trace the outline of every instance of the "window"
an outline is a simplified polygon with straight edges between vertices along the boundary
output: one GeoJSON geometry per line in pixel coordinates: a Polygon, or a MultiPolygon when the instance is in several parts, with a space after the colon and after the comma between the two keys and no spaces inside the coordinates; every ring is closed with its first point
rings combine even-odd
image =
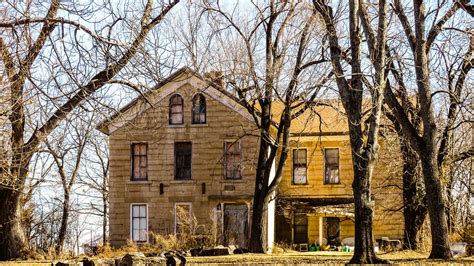
{"type": "Polygon", "coordinates": [[[133,241],[138,242],[147,242],[148,238],[148,232],[147,209],[147,205],[145,204],[132,204],[131,207],[131,237],[133,241]]]}
{"type": "Polygon", "coordinates": [[[192,146],[191,142],[176,142],[175,145],[175,179],[178,180],[190,180],[191,178],[192,153],[192,146]]]}
{"type": "Polygon", "coordinates": [[[297,149],[293,150],[293,184],[307,184],[307,150],[305,149],[297,149]]]}
{"type": "Polygon", "coordinates": [[[339,170],[339,151],[336,147],[331,149],[325,149],[325,184],[336,184],[340,183],[339,170]]]}
{"type": "Polygon", "coordinates": [[[302,213],[298,213],[294,214],[294,228],[293,243],[297,244],[304,243],[308,243],[308,218],[306,214],[302,213]]]}
{"type": "Polygon", "coordinates": [[[340,222],[339,218],[335,217],[327,217],[326,220],[326,228],[327,244],[330,245],[335,245],[337,246],[341,244],[340,241],[340,222]]]}
{"type": "Polygon", "coordinates": [[[185,234],[189,234],[191,233],[192,225],[192,204],[190,203],[176,203],[175,206],[175,234],[178,235],[185,234]]]}
{"type": "Polygon", "coordinates": [[[170,100],[169,109],[169,124],[172,125],[179,125],[183,124],[183,99],[180,95],[176,94],[172,96],[171,96],[170,100]]]}
{"type": "Polygon", "coordinates": [[[147,146],[149,146],[145,143],[136,143],[131,145],[131,159],[132,171],[131,180],[134,181],[147,180],[147,146]]]}
{"type": "Polygon", "coordinates": [[[193,97],[192,114],[192,123],[195,124],[205,124],[206,122],[206,101],[205,97],[201,94],[198,94],[193,97]]]}
{"type": "Polygon", "coordinates": [[[241,177],[241,148],[240,141],[225,141],[224,145],[225,153],[224,160],[224,164],[225,178],[228,179],[240,179],[241,177]]]}

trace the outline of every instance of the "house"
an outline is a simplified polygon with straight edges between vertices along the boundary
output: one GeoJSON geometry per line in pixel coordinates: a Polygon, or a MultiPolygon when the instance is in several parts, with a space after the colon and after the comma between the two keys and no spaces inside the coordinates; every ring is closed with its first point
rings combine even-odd
{"type": "MultiPolygon", "coordinates": [[[[141,97],[137,98],[98,126],[99,130],[109,135],[110,161],[110,241],[113,246],[123,245],[128,240],[147,243],[151,232],[162,234],[180,234],[182,220],[193,216],[201,224],[213,224],[223,244],[247,245],[249,233],[255,170],[257,163],[259,132],[252,117],[233,95],[225,90],[218,76],[204,77],[184,67],[156,86],[154,90],[141,97]]],[[[353,236],[352,161],[345,118],[333,108],[326,107],[319,110],[323,119],[306,114],[293,124],[291,131],[291,152],[285,167],[282,181],[267,209],[267,239],[269,248],[276,242],[302,243],[326,241],[330,243],[340,242],[344,238],[353,236]]],[[[392,216],[384,216],[379,210],[388,199],[401,200],[401,192],[383,188],[383,193],[376,197],[375,237],[401,238],[403,231],[403,220],[396,211],[392,216]]],[[[383,183],[387,176],[376,170],[375,179],[383,183]]]]}

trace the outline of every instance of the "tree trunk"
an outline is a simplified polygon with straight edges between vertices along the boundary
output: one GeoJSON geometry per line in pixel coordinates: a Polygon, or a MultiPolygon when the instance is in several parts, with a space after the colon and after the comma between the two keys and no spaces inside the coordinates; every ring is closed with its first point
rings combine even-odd
{"type": "Polygon", "coordinates": [[[21,223],[21,214],[20,193],[18,190],[14,190],[2,188],[0,191],[0,261],[8,260],[12,258],[20,258],[26,250],[28,245],[21,223]]]}
{"type": "Polygon", "coordinates": [[[426,147],[425,150],[420,153],[422,168],[424,179],[427,203],[430,221],[432,240],[432,249],[429,258],[436,259],[447,259],[451,258],[448,236],[445,200],[443,196],[442,186],[440,181],[435,152],[426,147]]]}
{"type": "Polygon", "coordinates": [[[426,218],[427,213],[425,193],[422,190],[421,177],[418,173],[417,168],[419,160],[418,156],[408,143],[401,138],[401,149],[404,161],[403,166],[403,199],[404,229],[404,237],[403,248],[406,249],[416,250],[420,248],[421,240],[419,233],[426,218]]]}
{"type": "Polygon", "coordinates": [[[67,232],[68,220],[70,207],[69,209],[69,203],[70,199],[69,190],[68,192],[67,189],[64,191],[65,195],[64,196],[63,209],[61,221],[61,224],[58,236],[58,241],[57,241],[55,250],[58,255],[62,252],[67,232]]]}

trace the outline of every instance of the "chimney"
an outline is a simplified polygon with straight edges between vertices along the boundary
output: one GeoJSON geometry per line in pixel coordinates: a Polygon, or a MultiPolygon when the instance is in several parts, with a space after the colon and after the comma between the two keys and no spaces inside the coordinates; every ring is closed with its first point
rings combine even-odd
{"type": "Polygon", "coordinates": [[[219,87],[223,89],[225,84],[223,71],[211,71],[204,74],[204,75],[207,80],[212,82],[218,86],[219,87]]]}

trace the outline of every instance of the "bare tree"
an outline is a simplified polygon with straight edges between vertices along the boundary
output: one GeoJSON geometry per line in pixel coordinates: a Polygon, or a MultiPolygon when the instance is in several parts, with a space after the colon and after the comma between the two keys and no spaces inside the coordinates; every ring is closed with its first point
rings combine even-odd
{"type": "Polygon", "coordinates": [[[215,65],[224,72],[229,88],[253,117],[256,125],[260,130],[260,142],[255,179],[255,189],[253,201],[250,241],[250,251],[260,253],[265,251],[264,233],[265,229],[265,206],[281,180],[283,168],[288,155],[291,122],[303,113],[315,108],[320,102],[319,98],[322,94],[322,88],[331,75],[324,65],[327,61],[321,49],[322,45],[315,12],[304,3],[285,1],[272,1],[264,4],[251,1],[251,10],[246,10],[245,17],[238,10],[244,7],[237,5],[230,7],[221,6],[220,0],[212,3],[204,1],[204,8],[214,28],[215,39],[218,44],[215,54],[219,61],[215,65]],[[279,112],[276,104],[283,108],[279,112]],[[271,173],[273,164],[275,172],[271,173]]]}
{"type": "Polygon", "coordinates": [[[15,258],[20,256],[27,246],[27,241],[20,222],[20,199],[28,173],[31,158],[38,150],[40,145],[76,107],[109,82],[122,71],[144,42],[149,32],[153,30],[180,0],[164,1],[155,6],[152,1],[146,2],[130,20],[125,20],[107,0],[102,6],[89,3],[82,5],[53,0],[46,11],[43,5],[36,5],[29,1],[20,6],[16,2],[8,4],[7,15],[0,22],[0,27],[3,32],[0,41],[0,52],[8,83],[6,94],[9,100],[6,108],[8,116],[9,135],[9,145],[4,148],[11,154],[1,171],[2,186],[0,190],[0,260],[15,258]],[[96,24],[104,30],[95,32],[87,26],[87,16],[91,13],[103,18],[97,18],[96,24]],[[131,30],[129,34],[116,33],[116,25],[127,26],[128,21],[131,30]],[[29,104],[35,95],[40,99],[36,106],[29,104]],[[48,76],[49,80],[44,81],[43,76],[48,76]],[[93,53],[102,55],[94,58],[93,53]],[[83,68],[87,63],[91,68],[83,68]],[[78,32],[85,33],[78,36],[78,32]]]}
{"type": "MultiPolygon", "coordinates": [[[[387,86],[387,92],[386,102],[401,128],[403,135],[420,157],[424,181],[431,227],[432,247],[430,258],[441,258],[446,259],[451,257],[448,239],[447,204],[445,196],[445,189],[443,184],[445,163],[445,157],[449,148],[449,140],[452,136],[452,130],[461,104],[460,97],[464,87],[464,81],[472,66],[472,41],[464,55],[464,59],[459,66],[458,75],[449,75],[454,82],[449,84],[447,90],[438,90],[448,94],[450,100],[445,127],[439,135],[440,124],[436,118],[435,109],[436,100],[434,96],[438,93],[433,91],[433,78],[430,70],[434,65],[438,66],[441,62],[439,57],[432,57],[428,54],[436,47],[436,40],[445,25],[459,10],[464,9],[472,14],[472,7],[468,6],[461,1],[457,1],[447,8],[443,16],[437,18],[447,4],[443,3],[434,8],[434,12],[427,14],[424,1],[413,0],[413,22],[411,22],[406,14],[410,10],[399,1],[395,0],[393,8],[404,30],[405,36],[412,58],[408,58],[389,54],[394,60],[398,60],[399,66],[391,65],[391,72],[398,86],[397,87],[387,86]],[[410,99],[409,91],[405,83],[404,70],[409,71],[407,66],[408,62],[414,65],[414,71],[416,79],[413,83],[416,87],[416,107],[410,99]],[[410,119],[410,111],[420,116],[421,126],[417,126],[415,121],[410,119]],[[432,27],[426,33],[428,19],[432,18],[432,27]],[[442,141],[438,146],[438,135],[442,141]]],[[[452,48],[447,42],[448,46],[438,46],[436,53],[443,54],[453,52],[452,48]]],[[[390,52],[397,51],[393,47],[390,52]]]]}

